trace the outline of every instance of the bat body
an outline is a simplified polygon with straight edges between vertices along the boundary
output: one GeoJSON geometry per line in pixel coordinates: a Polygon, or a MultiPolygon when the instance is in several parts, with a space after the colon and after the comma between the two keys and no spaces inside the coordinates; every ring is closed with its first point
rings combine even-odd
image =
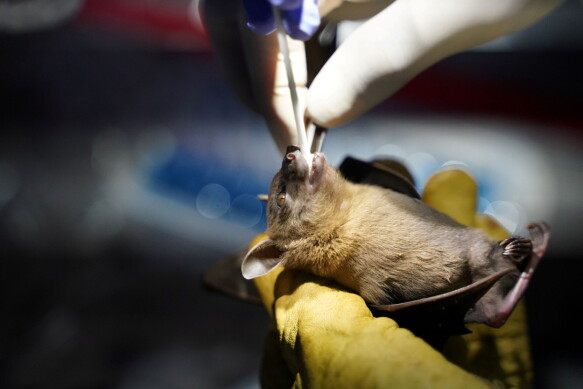
{"type": "MultiPolygon", "coordinates": [[[[242,265],[244,278],[254,278],[270,271],[279,264],[291,269],[303,270],[324,277],[331,278],[358,293],[370,304],[386,304],[410,301],[451,291],[470,284],[496,272],[508,269],[513,270],[493,286],[467,315],[466,322],[484,322],[497,327],[502,324],[520,296],[509,303],[506,297],[533,255],[533,241],[525,238],[511,238],[501,242],[492,240],[479,230],[464,226],[414,198],[391,190],[372,185],[352,183],[343,178],[338,171],[328,165],[323,154],[315,154],[310,169],[297,147],[290,146],[283,161],[281,170],[275,175],[270,188],[267,210],[269,239],[260,243],[249,252],[242,265]]],[[[546,225],[537,225],[536,230],[543,230],[539,235],[547,237],[546,225]]],[[[538,247],[540,256],[546,247],[538,247]]]]}

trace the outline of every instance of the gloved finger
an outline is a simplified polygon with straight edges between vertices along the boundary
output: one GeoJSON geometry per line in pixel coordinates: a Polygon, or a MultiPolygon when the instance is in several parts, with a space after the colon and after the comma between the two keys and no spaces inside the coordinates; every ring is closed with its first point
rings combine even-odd
{"type": "MultiPolygon", "coordinates": [[[[254,98],[258,108],[264,119],[278,147],[283,154],[287,146],[291,144],[297,144],[297,139],[295,121],[286,71],[276,34],[271,34],[266,36],[255,33],[249,29],[243,28],[241,32],[246,63],[254,98]]],[[[301,112],[305,111],[305,102],[307,94],[306,85],[307,81],[306,60],[304,45],[302,41],[292,39],[288,37],[287,39],[291,63],[297,88],[301,112]]]]}
{"type": "Polygon", "coordinates": [[[320,23],[320,17],[317,4],[317,0],[243,0],[244,7],[247,19],[247,25],[255,32],[266,35],[275,31],[277,26],[273,9],[277,8],[281,18],[284,31],[294,39],[305,40],[309,39],[316,31],[320,23]]]}
{"type": "Polygon", "coordinates": [[[334,127],[359,116],[394,93],[413,77],[431,65],[447,56],[492,40],[530,25],[555,8],[563,0],[497,0],[486,2],[479,0],[468,0],[461,2],[457,0],[401,0],[390,5],[351,34],[326,64],[310,86],[307,105],[307,113],[314,122],[325,127],[334,127]]]}
{"type": "MultiPolygon", "coordinates": [[[[280,52],[276,34],[264,35],[253,32],[246,24],[241,2],[228,0],[206,0],[202,5],[208,33],[226,79],[242,102],[249,108],[262,115],[278,147],[283,154],[288,144],[297,144],[295,122],[283,59],[280,52]]],[[[288,38],[289,50],[302,112],[305,108],[307,74],[305,54],[303,42],[294,40],[288,38]]]]}
{"type": "Polygon", "coordinates": [[[242,22],[242,9],[239,1],[223,0],[202,0],[200,7],[207,32],[225,78],[243,104],[253,111],[259,112],[251,84],[251,80],[249,74],[244,58],[245,57],[242,38],[240,31],[242,22]]]}
{"type": "Polygon", "coordinates": [[[318,3],[319,7],[320,15],[328,21],[337,22],[347,20],[356,20],[367,19],[377,14],[396,0],[323,0],[318,3]]]}

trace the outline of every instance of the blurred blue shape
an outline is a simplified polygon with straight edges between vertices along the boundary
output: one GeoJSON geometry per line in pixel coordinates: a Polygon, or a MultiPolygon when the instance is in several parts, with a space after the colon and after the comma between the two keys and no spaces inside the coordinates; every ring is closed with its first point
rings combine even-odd
{"type": "Polygon", "coordinates": [[[320,24],[320,18],[316,0],[243,0],[244,7],[247,18],[247,25],[255,32],[266,35],[272,33],[276,28],[276,23],[273,11],[273,6],[280,8],[282,21],[285,32],[295,39],[306,40],[310,38],[316,31],[320,24]]]}
{"type": "Polygon", "coordinates": [[[213,219],[219,218],[229,210],[230,206],[230,193],[221,184],[211,183],[202,188],[197,196],[196,203],[196,207],[200,214],[208,218],[213,219]]]}
{"type": "Polygon", "coordinates": [[[153,166],[146,172],[147,184],[148,188],[165,196],[189,205],[197,209],[200,214],[208,218],[215,218],[259,231],[266,230],[266,219],[263,205],[256,199],[256,195],[265,192],[269,185],[247,166],[241,165],[234,167],[228,167],[218,158],[212,158],[207,154],[203,157],[188,148],[181,146],[177,146],[172,154],[165,160],[153,166]]]}
{"type": "Polygon", "coordinates": [[[259,199],[255,196],[247,194],[241,194],[234,199],[229,210],[229,219],[242,227],[249,228],[255,226],[261,219],[263,215],[263,207],[259,199]]]}

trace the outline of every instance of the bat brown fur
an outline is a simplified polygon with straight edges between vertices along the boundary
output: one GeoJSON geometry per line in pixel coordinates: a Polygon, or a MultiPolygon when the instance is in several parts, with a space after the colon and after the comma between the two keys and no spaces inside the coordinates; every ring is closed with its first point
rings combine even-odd
{"type": "MultiPolygon", "coordinates": [[[[292,148],[288,152],[281,169],[272,180],[267,205],[269,245],[279,253],[279,263],[287,268],[307,271],[320,276],[330,278],[359,293],[370,304],[385,304],[409,301],[450,291],[469,284],[495,272],[515,266],[513,262],[503,255],[503,247],[477,229],[466,227],[414,198],[377,186],[351,183],[343,178],[338,171],[329,166],[322,154],[316,154],[309,175],[307,164],[299,155],[299,151],[292,148]]],[[[508,291],[519,273],[518,269],[487,293],[484,299],[494,303],[508,291]]],[[[252,250],[246,261],[254,255],[252,250]]],[[[262,274],[252,274],[249,278],[262,274]]]]}

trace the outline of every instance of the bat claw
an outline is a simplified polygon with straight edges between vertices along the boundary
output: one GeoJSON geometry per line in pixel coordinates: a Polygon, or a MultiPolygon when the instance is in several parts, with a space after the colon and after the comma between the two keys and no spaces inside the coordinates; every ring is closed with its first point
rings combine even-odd
{"type": "Polygon", "coordinates": [[[510,259],[517,267],[521,269],[525,266],[533,251],[533,242],[529,239],[517,237],[510,237],[500,242],[499,245],[504,248],[502,255],[510,259]]]}

